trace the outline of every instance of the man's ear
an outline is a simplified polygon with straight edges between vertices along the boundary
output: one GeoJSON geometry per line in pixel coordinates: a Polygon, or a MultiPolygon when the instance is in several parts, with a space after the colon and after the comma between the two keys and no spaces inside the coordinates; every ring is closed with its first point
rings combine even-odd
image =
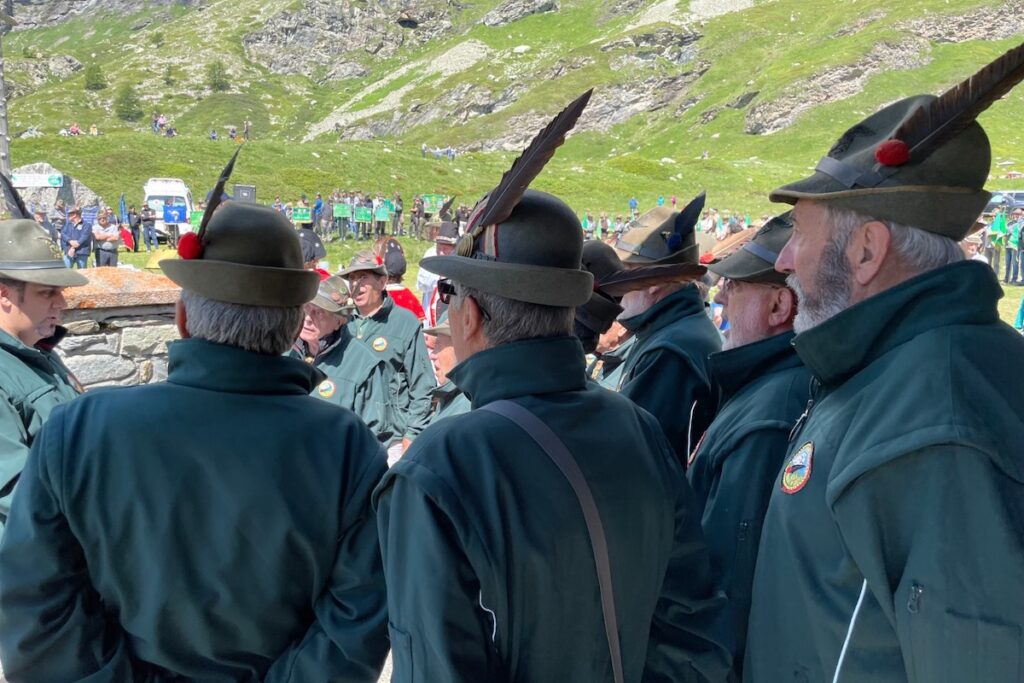
{"type": "Polygon", "coordinates": [[[187,328],[187,317],[186,310],[183,303],[179,297],[179,299],[176,304],[175,311],[175,322],[181,338],[186,339],[192,337],[187,328]]]}
{"type": "Polygon", "coordinates": [[[787,287],[774,287],[772,293],[768,322],[773,327],[782,327],[791,324],[797,312],[797,299],[795,293],[787,287]]]}
{"type": "Polygon", "coordinates": [[[891,235],[887,226],[883,222],[873,220],[865,223],[855,230],[846,253],[853,271],[855,281],[862,287],[870,285],[880,272],[887,258],[891,241],[891,235]]]}
{"type": "Polygon", "coordinates": [[[471,297],[462,297],[460,312],[462,316],[464,337],[468,340],[483,336],[483,325],[484,319],[479,305],[475,299],[471,297]]]}

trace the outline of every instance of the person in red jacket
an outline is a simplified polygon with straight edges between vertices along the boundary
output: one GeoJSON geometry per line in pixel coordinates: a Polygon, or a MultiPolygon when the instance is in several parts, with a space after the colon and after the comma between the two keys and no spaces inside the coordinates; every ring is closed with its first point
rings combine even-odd
{"type": "Polygon", "coordinates": [[[390,297],[394,300],[395,304],[412,312],[422,322],[425,318],[425,312],[419,300],[413,291],[401,283],[407,268],[407,263],[403,252],[399,249],[391,249],[385,253],[383,259],[387,274],[387,282],[386,289],[390,297]]]}

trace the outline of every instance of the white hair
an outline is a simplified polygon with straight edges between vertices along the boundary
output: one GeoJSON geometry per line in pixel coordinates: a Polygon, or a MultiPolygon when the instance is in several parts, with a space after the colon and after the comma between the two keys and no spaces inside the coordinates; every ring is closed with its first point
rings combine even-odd
{"type": "Polygon", "coordinates": [[[192,337],[241,348],[248,351],[271,355],[280,355],[286,352],[294,343],[304,317],[302,306],[281,307],[250,306],[213,300],[183,289],[180,297],[185,309],[187,330],[192,337]]]}
{"type": "Polygon", "coordinates": [[[889,230],[891,238],[890,249],[911,272],[916,275],[963,260],[964,255],[957,242],[950,238],[916,227],[867,216],[853,211],[826,205],[827,216],[831,224],[831,230],[834,240],[843,232],[847,245],[854,230],[869,221],[877,221],[883,223],[889,230]]]}
{"type": "Polygon", "coordinates": [[[523,302],[483,292],[456,282],[456,290],[460,308],[465,298],[472,297],[491,318],[483,320],[483,331],[491,347],[531,338],[566,336],[572,336],[574,328],[574,307],[559,307],[523,302]]]}

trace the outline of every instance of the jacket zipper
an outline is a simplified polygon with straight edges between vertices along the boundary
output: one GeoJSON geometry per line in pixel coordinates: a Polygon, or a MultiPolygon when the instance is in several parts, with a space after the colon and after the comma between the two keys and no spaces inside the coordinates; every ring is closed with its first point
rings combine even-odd
{"type": "Polygon", "coordinates": [[[791,444],[799,433],[814,407],[817,396],[816,395],[820,387],[820,383],[816,378],[812,377],[810,381],[810,396],[804,410],[795,423],[789,435],[788,440],[791,444]]]}

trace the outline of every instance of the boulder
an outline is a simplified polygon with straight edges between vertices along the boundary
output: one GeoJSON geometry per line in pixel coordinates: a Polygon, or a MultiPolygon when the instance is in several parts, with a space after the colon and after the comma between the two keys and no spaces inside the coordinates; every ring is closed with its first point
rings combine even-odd
{"type": "Polygon", "coordinates": [[[496,27],[512,23],[531,15],[540,13],[555,12],[559,11],[559,4],[557,0],[507,0],[483,16],[483,23],[488,26],[496,27]]]}

